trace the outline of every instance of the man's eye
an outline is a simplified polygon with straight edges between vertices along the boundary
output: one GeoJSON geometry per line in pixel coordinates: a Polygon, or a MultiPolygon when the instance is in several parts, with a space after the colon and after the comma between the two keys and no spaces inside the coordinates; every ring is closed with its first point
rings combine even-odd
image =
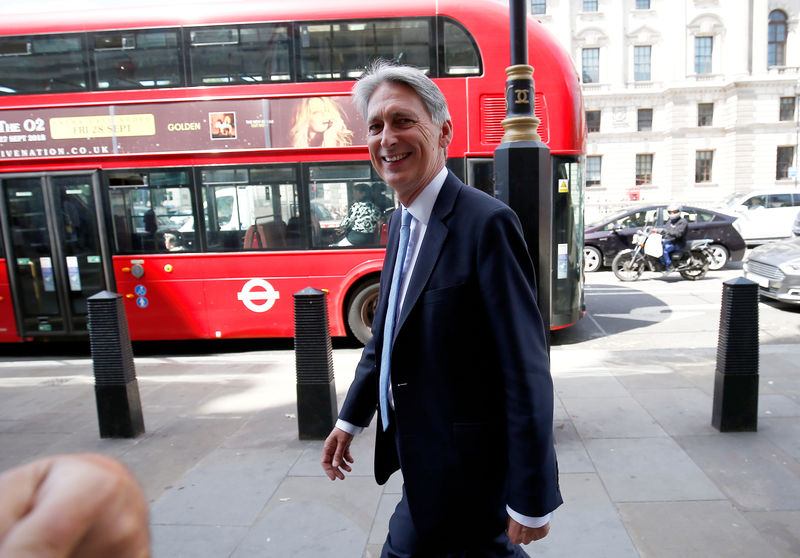
{"type": "Polygon", "coordinates": [[[375,134],[379,132],[381,128],[382,127],[378,124],[373,124],[368,127],[368,133],[371,134],[375,134]]]}

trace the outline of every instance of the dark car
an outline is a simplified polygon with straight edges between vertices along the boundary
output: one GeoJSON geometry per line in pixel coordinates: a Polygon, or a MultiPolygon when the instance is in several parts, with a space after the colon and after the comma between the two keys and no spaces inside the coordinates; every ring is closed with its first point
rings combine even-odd
{"type": "Polygon", "coordinates": [[[780,301],[795,304],[800,304],[800,238],[793,239],[765,244],[753,249],[748,255],[744,263],[744,276],[758,283],[760,295],[780,301]]]}
{"type": "MultiPolygon", "coordinates": [[[[667,221],[666,205],[638,207],[607,216],[586,227],[584,234],[584,269],[588,272],[595,271],[604,265],[608,267],[618,252],[631,247],[633,234],[646,225],[661,226],[667,221]]],[[[711,238],[711,248],[714,255],[714,262],[710,268],[714,270],[723,268],[729,261],[740,261],[745,253],[745,242],[733,226],[736,217],[715,211],[688,206],[683,206],[681,214],[689,223],[688,240],[711,238]]]]}

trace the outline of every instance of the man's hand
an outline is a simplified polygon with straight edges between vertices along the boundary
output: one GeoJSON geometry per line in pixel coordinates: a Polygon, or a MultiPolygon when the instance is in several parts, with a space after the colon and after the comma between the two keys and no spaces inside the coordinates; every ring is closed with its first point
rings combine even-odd
{"type": "Polygon", "coordinates": [[[146,502],[135,479],[122,464],[110,458],[99,455],[64,455],[41,459],[0,474],[0,558],[24,557],[59,558],[146,558],[150,555],[146,502]]]}
{"type": "Polygon", "coordinates": [[[322,467],[328,477],[332,480],[339,479],[343,480],[345,477],[343,470],[351,473],[351,467],[347,464],[354,462],[349,449],[353,436],[338,428],[334,428],[324,443],[321,462],[322,467]]]}
{"type": "Polygon", "coordinates": [[[510,517],[508,519],[507,534],[513,544],[524,544],[526,545],[533,541],[539,540],[547,536],[550,528],[550,522],[540,527],[536,528],[527,527],[519,523],[510,517]]]}

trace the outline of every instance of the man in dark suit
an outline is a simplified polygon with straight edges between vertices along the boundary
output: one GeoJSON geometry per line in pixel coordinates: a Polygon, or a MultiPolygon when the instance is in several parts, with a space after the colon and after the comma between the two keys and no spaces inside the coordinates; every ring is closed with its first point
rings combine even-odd
{"type": "Polygon", "coordinates": [[[369,153],[376,171],[396,193],[403,207],[392,215],[372,339],[367,343],[334,430],[325,442],[321,464],[331,479],[343,479],[353,460],[349,450],[353,435],[369,424],[376,409],[380,410],[375,455],[375,477],[381,485],[400,467],[404,478],[403,496],[390,521],[382,557],[487,557],[526,556],[519,546],[546,536],[551,512],[561,504],[552,432],[553,390],[543,325],[536,303],[534,272],[517,216],[503,203],[461,182],[445,168],[446,152],[453,133],[446,102],[437,86],[417,69],[379,62],[355,85],[352,96],[367,120],[369,153]],[[410,221],[410,232],[401,232],[401,222],[410,221]]]}

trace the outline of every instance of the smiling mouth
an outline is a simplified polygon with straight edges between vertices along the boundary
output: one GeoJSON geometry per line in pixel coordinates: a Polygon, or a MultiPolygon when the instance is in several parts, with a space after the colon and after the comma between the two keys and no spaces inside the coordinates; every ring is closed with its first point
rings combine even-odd
{"type": "Polygon", "coordinates": [[[383,160],[389,163],[391,163],[399,161],[409,156],[411,154],[407,153],[403,153],[405,154],[398,154],[390,156],[385,156],[384,155],[383,160]]]}

